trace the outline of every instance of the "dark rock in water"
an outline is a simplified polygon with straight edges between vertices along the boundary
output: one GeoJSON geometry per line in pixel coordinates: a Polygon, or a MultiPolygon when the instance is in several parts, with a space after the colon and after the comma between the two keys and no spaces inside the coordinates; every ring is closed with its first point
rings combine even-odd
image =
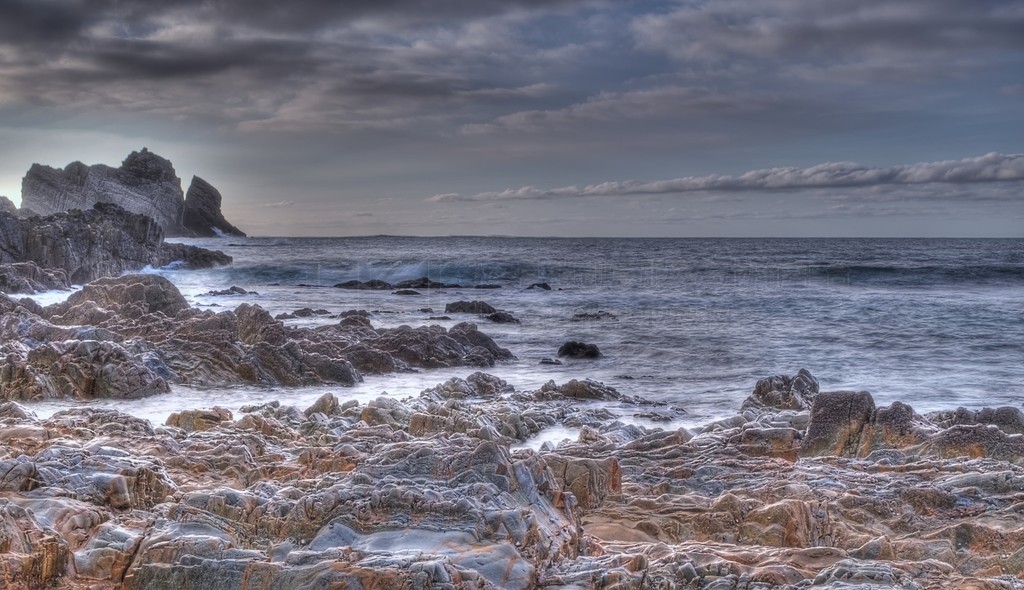
{"type": "Polygon", "coordinates": [[[385,281],[377,279],[373,279],[367,282],[363,282],[356,280],[351,280],[333,285],[336,288],[358,290],[390,290],[394,288],[391,284],[385,281]]]}
{"type": "Polygon", "coordinates": [[[181,188],[181,182],[169,161],[143,148],[141,152],[132,152],[117,169],[102,165],[87,166],[78,161],[70,164],[62,170],[34,164],[23,179],[21,216],[46,216],[76,209],[88,210],[98,203],[113,203],[131,212],[151,217],[169,235],[212,235],[208,221],[223,221],[222,231],[229,234],[245,235],[225,221],[219,211],[219,193],[205,182],[200,181],[202,186],[190,188],[191,204],[187,204],[181,188]],[[190,220],[200,223],[201,234],[181,225],[187,212],[190,220]]]}
{"type": "Polygon", "coordinates": [[[793,378],[783,375],[779,375],[759,380],[752,393],[743,403],[741,410],[771,408],[787,410],[807,410],[811,408],[813,402],[819,391],[818,381],[805,369],[801,369],[793,378]]]}
{"type": "Polygon", "coordinates": [[[479,314],[483,315],[496,313],[498,310],[486,302],[480,301],[457,301],[452,303],[447,304],[445,308],[445,313],[464,313],[479,314]]]}
{"type": "Polygon", "coordinates": [[[546,358],[542,358],[538,364],[545,365],[563,365],[563,363],[556,359],[546,358]]]}
{"type": "Polygon", "coordinates": [[[233,286],[223,290],[212,290],[203,294],[203,296],[221,296],[244,295],[258,295],[258,293],[254,291],[249,291],[243,288],[237,286],[233,286]]]}
{"type": "Polygon", "coordinates": [[[431,321],[444,321],[453,319],[449,316],[445,316],[443,315],[441,316],[429,316],[427,319],[431,321]]]}
{"type": "Polygon", "coordinates": [[[477,284],[471,288],[478,289],[499,289],[503,287],[498,284],[477,284]]]}
{"type": "Polygon", "coordinates": [[[163,242],[158,249],[154,262],[154,266],[161,267],[173,266],[188,270],[195,270],[211,268],[231,264],[233,258],[221,252],[178,243],[163,242]]]}
{"type": "Polygon", "coordinates": [[[609,312],[603,311],[596,312],[581,312],[575,313],[570,321],[608,320],[616,320],[617,316],[609,312]]]}
{"type": "Polygon", "coordinates": [[[457,284],[447,284],[432,280],[427,277],[422,277],[420,278],[403,281],[397,283],[393,286],[398,289],[433,289],[456,288],[461,288],[461,285],[457,284]]]}
{"type": "Polygon", "coordinates": [[[221,211],[222,197],[219,191],[203,179],[194,175],[185,197],[182,220],[182,227],[196,237],[204,237],[231,236],[244,237],[246,234],[228,222],[224,217],[221,211]]]}
{"type": "Polygon", "coordinates": [[[179,259],[186,268],[201,268],[230,263],[232,258],[221,253],[181,244],[163,243],[163,230],[148,216],[131,213],[111,203],[99,203],[87,211],[74,210],[45,217],[18,218],[0,213],[0,263],[31,262],[48,271],[64,271],[69,283],[82,284],[101,277],[114,276],[150,265],[163,266],[179,259]]]}
{"type": "Polygon", "coordinates": [[[501,323],[505,324],[514,323],[520,323],[520,320],[516,318],[510,313],[502,311],[499,311],[483,316],[488,320],[495,323],[501,323]]]}
{"type": "Polygon", "coordinates": [[[537,282],[539,283],[534,283],[529,286],[528,289],[539,289],[543,290],[548,291],[552,290],[551,286],[545,282],[537,282]]]}
{"type": "Polygon", "coordinates": [[[22,293],[31,294],[43,291],[56,290],[65,290],[71,288],[66,273],[63,269],[42,269],[32,262],[20,262],[22,263],[0,264],[0,292],[7,293],[22,293]]]}
{"type": "Polygon", "coordinates": [[[434,313],[434,309],[427,307],[423,308],[419,308],[417,311],[421,313],[426,313],[431,314],[429,313],[434,313]]]}
{"type": "Polygon", "coordinates": [[[289,313],[283,313],[275,316],[275,319],[281,320],[286,319],[307,318],[317,316],[326,316],[330,315],[330,311],[323,309],[315,309],[308,308],[302,308],[289,313]]]}
{"type": "Polygon", "coordinates": [[[416,295],[422,295],[421,293],[415,290],[411,289],[402,289],[392,292],[393,295],[401,295],[405,296],[416,295]]]}
{"type": "Polygon", "coordinates": [[[557,352],[557,356],[584,359],[590,359],[599,358],[601,355],[599,348],[595,345],[576,341],[570,341],[563,344],[557,352]]]}

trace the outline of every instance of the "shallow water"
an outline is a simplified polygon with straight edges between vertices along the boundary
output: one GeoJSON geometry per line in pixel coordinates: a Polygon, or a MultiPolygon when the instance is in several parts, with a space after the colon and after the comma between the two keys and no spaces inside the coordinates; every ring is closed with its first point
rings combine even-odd
{"type": "MultiPolygon", "coordinates": [[[[685,407],[689,426],[733,414],[759,377],[809,368],[824,388],[869,390],[880,405],[902,399],[920,412],[959,406],[1023,405],[1024,386],[1024,240],[810,240],[422,238],[371,237],[326,239],[228,238],[188,241],[224,251],[236,258],[233,266],[205,271],[155,270],[175,282],[193,305],[229,310],[243,302],[257,303],[275,314],[308,306],[336,313],[350,309],[374,310],[373,325],[386,327],[435,323],[449,327],[461,321],[478,321],[482,329],[519,358],[489,370],[522,390],[533,390],[550,379],[595,378],[624,392],[685,407]],[[501,289],[447,289],[414,296],[336,289],[330,285],[350,279],[399,281],[421,277],[469,286],[484,283],[501,284],[501,289]],[[451,320],[428,320],[443,314],[446,302],[477,298],[514,314],[522,324],[498,326],[465,314],[450,314],[451,320]],[[567,361],[561,366],[539,365],[568,339],[597,343],[605,356],[593,361],[567,361]],[[213,298],[205,292],[236,285],[260,294],[213,298]],[[573,322],[575,312],[610,311],[617,319],[573,322]],[[535,282],[548,282],[554,290],[526,289],[535,282]]],[[[407,398],[452,376],[466,376],[474,369],[457,369],[372,377],[355,387],[273,388],[237,387],[198,390],[176,385],[169,395],[113,404],[118,408],[161,423],[172,410],[215,405],[232,408],[273,399],[305,407],[326,391],[364,402],[383,394],[407,398]]],[[[66,401],[35,405],[41,414],[66,406],[66,401]]],[[[312,325],[336,320],[300,318],[295,325],[312,325]]],[[[61,295],[45,294],[46,303],[61,295]]]]}

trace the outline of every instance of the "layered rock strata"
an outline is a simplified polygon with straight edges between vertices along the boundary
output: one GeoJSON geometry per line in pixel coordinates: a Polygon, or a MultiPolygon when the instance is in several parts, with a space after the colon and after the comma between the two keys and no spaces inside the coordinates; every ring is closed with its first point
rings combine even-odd
{"type": "Polygon", "coordinates": [[[139,397],[167,391],[169,383],[196,385],[244,383],[253,384],[304,385],[325,383],[354,384],[365,374],[457,366],[487,367],[513,356],[468,322],[447,329],[437,326],[376,329],[365,316],[346,316],[337,324],[312,329],[288,327],[257,305],[243,304],[234,310],[217,313],[190,308],[175,286],[159,275],[127,275],[90,282],[64,302],[43,308],[27,300],[0,299],[0,337],[4,342],[0,353],[6,355],[0,375],[0,399],[28,400],[61,397],[88,399],[103,397],[139,397]]]}
{"type": "Polygon", "coordinates": [[[175,263],[191,269],[230,264],[231,257],[219,252],[188,245],[164,242],[162,228],[150,217],[128,211],[114,204],[99,203],[84,211],[76,210],[41,217],[21,218],[0,211],[0,275],[10,289],[0,289],[6,292],[29,292],[54,288],[65,288],[68,283],[81,284],[103,277],[114,276],[148,266],[160,267],[175,263]],[[28,266],[18,266],[18,263],[32,263],[28,266]]]}
{"type": "Polygon", "coordinates": [[[170,236],[246,235],[223,218],[220,210],[221,194],[202,178],[194,177],[186,198],[181,187],[181,182],[171,162],[143,148],[140,152],[132,152],[117,169],[104,165],[87,166],[79,161],[60,169],[34,163],[23,179],[21,215],[28,217],[33,215],[46,216],[76,209],[88,210],[98,203],[112,203],[132,212],[150,217],[170,236]]]}
{"type": "MultiPolygon", "coordinates": [[[[622,422],[648,403],[586,380],[524,392],[489,374],[452,379],[405,401],[382,397],[365,405],[328,393],[306,410],[275,403],[242,408],[237,415],[221,408],[182,411],[161,427],[115,411],[86,408],[64,411],[42,421],[14,402],[0,403],[0,577],[9,588],[122,588],[185,587],[193,590],[355,588],[572,588],[749,590],[1024,589],[1024,457],[1019,451],[1021,435],[1003,432],[998,424],[1019,422],[1019,409],[956,412],[974,421],[949,425],[950,412],[921,417],[902,404],[873,409],[864,419],[844,420],[841,407],[867,403],[862,393],[813,391],[811,375],[764,380],[757,388],[754,402],[734,417],[696,429],[651,429],[622,422]],[[554,426],[578,428],[579,437],[535,450],[516,448],[521,441],[554,426]],[[853,446],[818,445],[848,435],[855,439],[853,446]],[[792,409],[794,392],[813,407],[792,409]]],[[[166,310],[176,302],[156,297],[149,304],[166,310]]]]}

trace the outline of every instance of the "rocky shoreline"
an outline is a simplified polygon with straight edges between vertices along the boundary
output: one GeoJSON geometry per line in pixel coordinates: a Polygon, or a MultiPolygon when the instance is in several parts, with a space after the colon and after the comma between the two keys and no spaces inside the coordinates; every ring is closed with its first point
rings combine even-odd
{"type": "Polygon", "coordinates": [[[63,303],[40,308],[29,300],[2,299],[4,359],[1,386],[0,421],[0,578],[8,588],[129,589],[499,588],[910,589],[1024,589],[1024,417],[1019,409],[954,410],[921,416],[902,402],[879,408],[866,392],[822,392],[811,373],[763,378],[733,417],[691,430],[649,428],[633,424],[635,417],[670,419],[683,410],[621,394],[612,388],[583,378],[528,391],[473,369],[406,400],[383,397],[362,405],[339,390],[302,409],[281,401],[244,408],[235,415],[222,408],[183,408],[159,426],[123,413],[83,406],[40,419],[19,401],[61,396],[83,399],[158,395],[173,383],[352,383],[364,374],[459,366],[485,368],[512,356],[474,326],[374,328],[366,311],[345,312],[334,325],[292,328],[251,303],[218,313],[190,308],[171,283],[156,275],[130,275],[93,281],[63,303]],[[557,427],[580,432],[575,439],[528,449],[523,442],[557,427]]]}

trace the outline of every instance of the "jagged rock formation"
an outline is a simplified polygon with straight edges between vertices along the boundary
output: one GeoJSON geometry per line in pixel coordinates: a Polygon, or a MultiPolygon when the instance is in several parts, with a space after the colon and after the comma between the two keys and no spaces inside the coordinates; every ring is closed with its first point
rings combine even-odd
{"type": "Polygon", "coordinates": [[[194,175],[185,197],[184,210],[182,220],[182,224],[185,230],[198,237],[216,237],[221,235],[246,236],[243,232],[228,222],[223,216],[221,209],[222,196],[219,191],[203,179],[194,175]]]}
{"type": "Polygon", "coordinates": [[[45,308],[0,297],[0,337],[4,342],[0,355],[6,355],[0,375],[0,399],[28,400],[52,398],[141,397],[167,391],[169,383],[200,385],[250,383],[301,385],[328,383],[351,385],[361,380],[361,374],[457,366],[486,367],[513,356],[470,323],[459,324],[447,330],[440,326],[375,329],[364,316],[345,317],[339,324],[310,329],[288,327],[257,305],[243,304],[233,311],[217,313],[190,308],[176,287],[160,275],[128,275],[91,282],[62,302],[45,308]]]}
{"type": "MultiPolygon", "coordinates": [[[[89,210],[97,203],[113,203],[129,211],[151,217],[170,236],[210,235],[210,225],[204,223],[209,219],[223,219],[219,211],[220,197],[214,188],[198,178],[202,185],[196,191],[191,207],[187,205],[181,186],[181,182],[170,161],[144,149],[140,152],[132,152],[117,169],[103,164],[88,166],[80,162],[73,162],[62,170],[34,163],[23,179],[21,215],[27,217],[35,215],[46,216],[74,209],[89,210]],[[186,212],[201,223],[202,234],[196,234],[191,225],[183,222],[186,212]]],[[[245,236],[239,230],[225,221],[221,228],[226,234],[245,236]]]]}
{"type": "MultiPolygon", "coordinates": [[[[665,430],[624,424],[620,419],[643,402],[587,380],[520,393],[502,379],[482,373],[451,379],[408,399],[379,398],[364,405],[327,393],[306,410],[274,402],[242,408],[235,414],[223,408],[183,410],[160,426],[111,410],[74,408],[41,420],[17,403],[0,403],[0,577],[9,588],[182,588],[216,590],[351,588],[707,590],[950,590],[1021,590],[1024,586],[1024,459],[1019,450],[1021,437],[982,422],[1016,425],[1024,420],[1016,408],[917,415],[903,403],[880,409],[859,393],[817,392],[810,412],[789,394],[809,394],[816,381],[806,371],[795,377],[764,379],[744,414],[693,430],[665,430]],[[831,441],[849,431],[845,406],[875,408],[860,428],[887,429],[913,421],[921,438],[859,437],[857,457],[831,454],[772,453],[787,440],[792,451],[809,430],[831,441]],[[578,438],[533,450],[513,448],[520,441],[555,425],[580,429],[578,438]],[[569,392],[574,388],[609,389],[589,403],[569,392]]],[[[175,303],[154,295],[149,304],[170,311],[175,303]]],[[[111,295],[119,302],[130,288],[111,295]]]]}
{"type": "MultiPolygon", "coordinates": [[[[185,268],[206,268],[230,263],[232,258],[222,253],[180,244],[163,243],[163,230],[151,217],[129,212],[112,203],[98,203],[86,211],[74,210],[42,217],[20,218],[0,212],[0,264],[30,262],[50,273],[64,273],[66,282],[81,284],[103,277],[114,276],[150,265],[160,267],[180,260],[185,268]]],[[[19,285],[19,291],[24,291],[25,287],[19,285]]]]}

